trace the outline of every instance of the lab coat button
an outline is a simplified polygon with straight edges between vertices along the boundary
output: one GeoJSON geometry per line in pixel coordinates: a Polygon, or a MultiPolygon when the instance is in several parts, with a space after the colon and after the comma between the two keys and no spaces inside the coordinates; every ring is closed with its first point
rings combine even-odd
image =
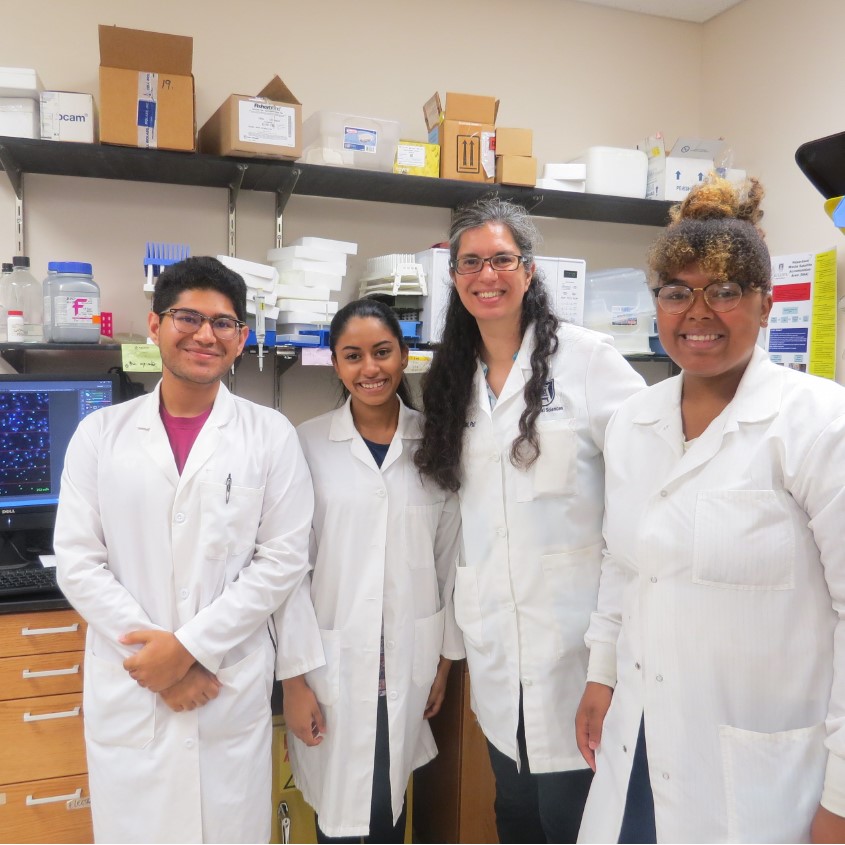
{"type": "Polygon", "coordinates": [[[627,747],[628,746],[624,745],[622,747],[623,752],[626,753],[627,753],[627,747]]]}
{"type": "Polygon", "coordinates": [[[653,583],[657,583],[657,579],[654,575],[650,578],[650,582],[653,583]]]}
{"type": "Polygon", "coordinates": [[[497,452],[493,452],[490,457],[493,462],[499,462],[500,460],[500,454],[497,452]]]}
{"type": "Polygon", "coordinates": [[[392,700],[396,700],[398,697],[398,692],[394,690],[388,693],[389,698],[392,700]]]}
{"type": "Polygon", "coordinates": [[[661,777],[665,780],[669,780],[670,779],[670,775],[668,773],[664,772],[661,777]]]}
{"type": "Polygon", "coordinates": [[[663,676],[660,674],[659,673],[656,677],[657,682],[662,682],[663,680],[663,676]]]}
{"type": "Polygon", "coordinates": [[[496,532],[499,537],[503,537],[506,536],[506,529],[503,527],[499,527],[496,532]]]}
{"type": "Polygon", "coordinates": [[[181,589],[180,592],[180,596],[183,600],[184,599],[188,598],[190,592],[186,589],[181,589]]]}
{"type": "Polygon", "coordinates": [[[513,603],[509,603],[506,608],[509,612],[514,612],[515,610],[515,604],[513,603]]]}
{"type": "Polygon", "coordinates": [[[636,670],[640,670],[641,666],[639,662],[636,662],[635,664],[635,668],[636,670]]]}
{"type": "Polygon", "coordinates": [[[184,522],[186,519],[186,517],[184,513],[180,512],[175,515],[175,522],[180,524],[184,522]]]}
{"type": "Polygon", "coordinates": [[[380,489],[376,492],[379,497],[383,497],[386,495],[386,491],[384,489],[380,489]]]}
{"type": "Polygon", "coordinates": [[[387,640],[385,644],[386,648],[391,649],[395,648],[395,641],[391,640],[387,640]]]}
{"type": "Polygon", "coordinates": [[[186,748],[191,749],[189,748],[193,748],[194,744],[194,743],[193,739],[188,738],[190,739],[186,739],[184,744],[186,748]]]}
{"type": "Polygon", "coordinates": [[[522,685],[525,686],[531,686],[533,682],[532,681],[531,679],[527,678],[523,678],[522,681],[522,685]]]}
{"type": "Polygon", "coordinates": [[[660,492],[660,496],[665,498],[668,494],[669,493],[665,490],[661,490],[660,492]]]}

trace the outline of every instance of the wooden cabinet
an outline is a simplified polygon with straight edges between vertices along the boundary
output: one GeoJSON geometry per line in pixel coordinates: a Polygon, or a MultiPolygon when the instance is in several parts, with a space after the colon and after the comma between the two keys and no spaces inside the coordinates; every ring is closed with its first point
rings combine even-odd
{"type": "Polygon", "coordinates": [[[470,707],[470,680],[465,661],[456,661],[450,673],[446,697],[440,713],[430,722],[439,751],[437,758],[414,773],[414,821],[415,841],[427,843],[497,843],[494,809],[495,783],[485,738],[470,707]]]}
{"type": "Polygon", "coordinates": [[[82,719],[82,672],[85,624],[76,612],[69,610],[0,614],[0,842],[53,842],[86,843],[93,841],[82,719]]]}

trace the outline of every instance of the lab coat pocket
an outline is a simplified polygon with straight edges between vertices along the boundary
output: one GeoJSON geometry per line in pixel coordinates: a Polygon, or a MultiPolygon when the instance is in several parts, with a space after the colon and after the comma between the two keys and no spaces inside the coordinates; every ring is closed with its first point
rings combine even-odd
{"type": "Polygon", "coordinates": [[[728,842],[808,842],[811,822],[821,796],[828,753],[824,745],[826,734],[824,723],[809,727],[773,733],[759,733],[724,725],[719,726],[720,742],[728,820],[728,842]]]}
{"type": "Polygon", "coordinates": [[[443,502],[433,504],[417,505],[406,505],[405,510],[404,528],[405,534],[405,555],[409,568],[434,568],[434,539],[439,518],[443,508],[443,502]]]}
{"type": "Polygon", "coordinates": [[[794,585],[793,559],[795,548],[795,537],[785,492],[772,490],[723,490],[698,492],[696,501],[693,546],[693,582],[701,585],[750,590],[792,589],[794,585]]]}
{"type": "Polygon", "coordinates": [[[83,702],[86,735],[95,742],[105,745],[140,749],[150,744],[154,738],[155,726],[156,695],[138,685],[120,663],[113,663],[96,656],[89,651],[85,655],[83,702]]]}
{"type": "MultiPolygon", "coordinates": [[[[217,671],[216,676],[221,684],[218,696],[202,708],[212,720],[202,722],[202,737],[225,739],[252,733],[256,725],[265,721],[268,717],[272,687],[274,654],[271,647],[263,644],[236,662],[217,671]]],[[[201,719],[206,714],[201,712],[201,719]]]]}
{"type": "Polygon", "coordinates": [[[330,706],[335,704],[339,697],[340,663],[340,630],[332,630],[321,629],[320,634],[326,664],[306,673],[306,681],[321,704],[330,706]]]}
{"type": "Polygon", "coordinates": [[[540,453],[536,461],[528,471],[517,472],[517,500],[523,502],[552,497],[575,495],[577,491],[577,437],[573,419],[541,420],[537,421],[537,429],[540,453]]]}
{"type": "Polygon", "coordinates": [[[443,641],[445,610],[441,610],[430,616],[415,620],[413,669],[412,673],[413,683],[423,688],[430,688],[435,677],[439,662],[443,641]]]}
{"type": "Polygon", "coordinates": [[[542,555],[540,561],[543,572],[547,598],[550,605],[553,627],[559,633],[558,656],[571,652],[574,646],[580,649],[583,644],[583,635],[589,624],[590,613],[596,606],[601,569],[602,543],[570,551],[542,555]]]}
{"type": "Polygon", "coordinates": [[[456,623],[463,633],[465,643],[478,650],[482,649],[484,645],[483,636],[483,627],[476,567],[460,566],[456,570],[456,576],[454,596],[454,607],[456,623]]]}
{"type": "Polygon", "coordinates": [[[224,482],[201,482],[200,488],[201,508],[201,530],[198,536],[205,556],[211,559],[220,559],[232,555],[242,554],[254,547],[263,504],[264,487],[254,488],[231,485],[228,491],[224,482]]]}

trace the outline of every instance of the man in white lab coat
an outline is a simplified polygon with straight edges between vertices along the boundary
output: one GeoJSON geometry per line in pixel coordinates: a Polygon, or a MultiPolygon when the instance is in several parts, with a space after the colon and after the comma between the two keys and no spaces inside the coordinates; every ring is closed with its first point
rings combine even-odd
{"type": "MultiPolygon", "coordinates": [[[[275,411],[233,396],[220,382],[247,340],[244,281],[213,258],[192,258],[164,270],[156,286],[148,330],[162,353],[162,379],[152,394],[93,414],[82,421],[67,450],[55,536],[59,586],[88,623],[84,684],[85,727],[95,840],[112,842],[267,842],[270,833],[271,727],[270,699],[279,608],[305,577],[313,498],[309,473],[291,424],[275,411]]],[[[322,663],[322,654],[301,654],[301,664],[289,668],[297,675],[322,663]]]]}

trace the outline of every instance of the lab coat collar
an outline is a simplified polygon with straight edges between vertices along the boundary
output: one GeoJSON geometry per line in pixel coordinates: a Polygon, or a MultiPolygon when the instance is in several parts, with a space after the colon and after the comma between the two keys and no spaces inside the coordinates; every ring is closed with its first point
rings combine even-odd
{"type": "Polygon", "coordinates": [[[144,399],[145,405],[143,412],[138,415],[137,429],[147,433],[141,437],[145,448],[155,465],[159,467],[169,482],[175,487],[188,482],[211,456],[219,443],[220,435],[219,429],[233,418],[235,411],[235,404],[232,395],[221,382],[210,415],[194,443],[181,476],[178,473],[172,451],[160,414],[160,404],[161,380],[152,392],[144,399]]]}
{"type": "Polygon", "coordinates": [[[666,485],[709,461],[719,450],[726,435],[739,429],[740,425],[763,422],[775,416],[780,406],[782,387],[782,370],[770,361],[766,352],[756,345],[734,398],[687,452],[683,452],[683,438],[680,407],[683,374],[652,388],[651,394],[654,401],[637,413],[632,420],[634,424],[654,426],[656,433],[672,448],[679,460],[669,478],[664,481],[666,485]]]}
{"type": "Polygon", "coordinates": [[[399,417],[396,432],[380,469],[377,465],[369,449],[355,426],[351,409],[351,397],[348,397],[344,405],[336,410],[332,416],[329,434],[330,441],[351,441],[351,451],[353,456],[377,471],[384,471],[402,455],[404,440],[421,440],[422,434],[419,415],[413,414],[399,397],[399,417]]]}
{"type": "MultiPolygon", "coordinates": [[[[533,322],[527,328],[524,334],[515,358],[515,364],[510,371],[500,394],[497,399],[494,411],[502,406],[515,396],[522,396],[531,372],[531,355],[533,351],[535,338],[533,322]]],[[[479,358],[477,372],[477,398],[479,405],[487,414],[491,415],[490,404],[487,393],[487,384],[482,364],[479,358]]]]}

